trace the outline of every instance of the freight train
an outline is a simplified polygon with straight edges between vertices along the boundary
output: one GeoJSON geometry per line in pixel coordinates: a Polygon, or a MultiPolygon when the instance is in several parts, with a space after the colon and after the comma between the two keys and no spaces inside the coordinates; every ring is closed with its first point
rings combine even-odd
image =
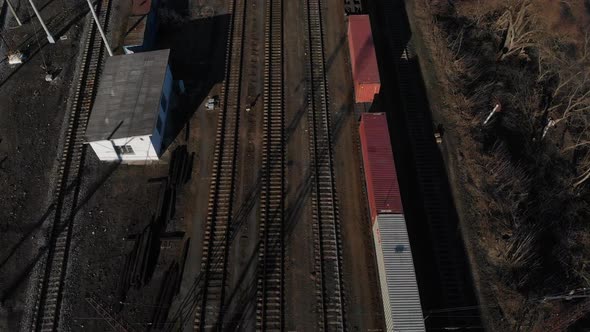
{"type": "Polygon", "coordinates": [[[363,113],[361,117],[359,130],[369,209],[378,268],[382,300],[387,331],[425,331],[424,321],[413,262],[412,253],[407,231],[392,150],[386,116],[384,113],[363,113]]]}
{"type": "Polygon", "coordinates": [[[386,114],[382,113],[369,113],[375,96],[380,91],[380,81],[369,16],[365,15],[348,16],[348,38],[352,73],[354,84],[355,109],[360,117],[359,131],[370,217],[379,276],[381,294],[387,331],[425,331],[424,319],[403,208],[391,144],[386,114]]]}
{"type": "Polygon", "coordinates": [[[375,50],[372,36],[370,20],[368,15],[355,15],[348,17],[348,39],[353,80],[354,84],[354,91],[355,103],[359,104],[364,103],[372,103],[375,95],[379,93],[380,87],[380,79],[375,50]]]}

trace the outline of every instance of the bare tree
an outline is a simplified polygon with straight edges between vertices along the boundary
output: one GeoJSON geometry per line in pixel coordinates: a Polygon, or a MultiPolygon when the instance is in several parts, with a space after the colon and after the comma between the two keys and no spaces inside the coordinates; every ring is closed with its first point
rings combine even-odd
{"type": "Polygon", "coordinates": [[[513,2],[515,0],[472,0],[474,1],[457,1],[454,6],[459,16],[464,16],[470,18],[475,26],[488,26],[489,22],[486,18],[490,13],[497,12],[504,12],[509,5],[511,1],[513,2]]]}
{"type": "Polygon", "coordinates": [[[556,101],[548,110],[550,114],[554,114],[554,120],[556,125],[562,121],[566,120],[572,116],[579,115],[582,113],[588,113],[590,110],[590,73],[583,69],[572,74],[562,82],[558,86],[553,94],[554,99],[556,101]]]}
{"type": "Polygon", "coordinates": [[[482,158],[482,165],[487,173],[485,180],[485,196],[488,201],[489,214],[491,218],[497,221],[501,227],[495,229],[495,231],[512,233],[521,226],[522,222],[528,218],[530,212],[520,204],[527,200],[530,182],[530,178],[524,168],[512,163],[504,146],[498,143],[492,150],[490,154],[482,158]]]}
{"type": "Polygon", "coordinates": [[[587,126],[582,132],[577,142],[563,149],[565,151],[580,149],[583,149],[583,157],[577,162],[578,175],[573,179],[572,183],[573,187],[577,187],[583,184],[590,179],[590,134],[587,126]]]}
{"type": "Polygon", "coordinates": [[[590,299],[584,299],[581,303],[571,304],[567,304],[561,303],[553,308],[548,316],[537,322],[531,331],[536,332],[556,332],[567,331],[571,326],[590,312],[590,299]]]}
{"type": "Polygon", "coordinates": [[[533,17],[529,9],[531,4],[530,0],[519,0],[517,4],[508,8],[499,18],[496,23],[497,27],[504,33],[502,47],[498,56],[498,60],[502,61],[508,56],[525,54],[525,48],[536,46],[538,42],[534,37],[540,30],[533,27],[533,17]]]}
{"type": "Polygon", "coordinates": [[[553,38],[546,39],[539,49],[539,71],[536,82],[549,89],[548,102],[542,112],[545,119],[542,137],[551,132],[561,124],[560,128],[578,139],[573,143],[561,142],[566,144],[562,152],[575,151],[580,157],[574,161],[579,174],[572,180],[572,186],[577,187],[585,183],[590,177],[590,73],[587,69],[590,64],[590,34],[586,32],[583,40],[579,42],[576,54],[572,54],[561,47],[561,41],[553,38]]]}
{"type": "Polygon", "coordinates": [[[536,247],[536,243],[538,240],[538,229],[517,229],[512,237],[508,241],[506,251],[504,255],[505,261],[510,268],[519,271],[516,275],[511,275],[518,288],[526,285],[536,270],[541,266],[540,257],[536,247]]]}

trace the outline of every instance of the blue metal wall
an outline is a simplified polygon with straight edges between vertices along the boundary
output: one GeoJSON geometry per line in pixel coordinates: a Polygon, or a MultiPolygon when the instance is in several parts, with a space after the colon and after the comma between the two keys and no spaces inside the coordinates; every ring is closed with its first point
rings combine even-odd
{"type": "Polygon", "coordinates": [[[170,104],[172,97],[173,92],[172,90],[173,80],[171,71],[169,66],[167,66],[166,73],[162,89],[162,94],[160,98],[160,103],[158,113],[158,119],[154,128],[151,139],[154,147],[159,157],[163,153],[162,149],[164,140],[164,134],[166,131],[167,122],[170,115],[170,104]]]}

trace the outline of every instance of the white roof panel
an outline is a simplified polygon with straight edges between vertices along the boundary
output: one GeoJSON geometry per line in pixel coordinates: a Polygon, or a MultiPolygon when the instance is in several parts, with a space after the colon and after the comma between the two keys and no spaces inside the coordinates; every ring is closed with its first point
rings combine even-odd
{"type": "Polygon", "coordinates": [[[410,246],[405,220],[403,214],[379,214],[374,225],[374,237],[380,275],[387,327],[387,331],[425,331],[423,315],[410,246]]]}

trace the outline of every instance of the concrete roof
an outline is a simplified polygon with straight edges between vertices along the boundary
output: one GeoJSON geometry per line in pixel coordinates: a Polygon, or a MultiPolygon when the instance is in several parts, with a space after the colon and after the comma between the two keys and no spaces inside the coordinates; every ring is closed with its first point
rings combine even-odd
{"type": "Polygon", "coordinates": [[[93,141],[128,137],[142,135],[151,134],[155,125],[161,95],[167,67],[170,49],[109,57],[106,61],[86,131],[86,137],[88,141],[93,141]]]}

